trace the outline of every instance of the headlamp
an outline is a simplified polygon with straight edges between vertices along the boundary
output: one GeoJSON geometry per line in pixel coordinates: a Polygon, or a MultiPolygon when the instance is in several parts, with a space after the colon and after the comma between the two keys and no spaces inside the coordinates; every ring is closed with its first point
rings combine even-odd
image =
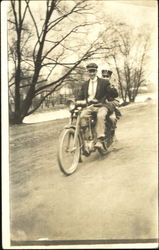
{"type": "Polygon", "coordinates": [[[66,104],[69,110],[70,111],[74,110],[76,106],[74,100],[70,99],[69,100],[68,99],[66,104]]]}

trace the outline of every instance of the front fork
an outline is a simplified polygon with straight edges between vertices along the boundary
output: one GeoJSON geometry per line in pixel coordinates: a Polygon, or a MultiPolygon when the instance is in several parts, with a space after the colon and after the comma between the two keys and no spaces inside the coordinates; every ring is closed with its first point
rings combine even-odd
{"type": "Polygon", "coordinates": [[[70,119],[69,125],[65,126],[65,128],[73,128],[75,132],[74,134],[73,145],[72,151],[75,150],[76,150],[77,145],[77,141],[79,137],[80,149],[80,157],[79,162],[82,162],[81,153],[82,143],[82,139],[79,132],[80,128],[80,117],[79,115],[77,116],[76,125],[73,125],[72,122],[72,116],[70,119]]]}
{"type": "MultiPolygon", "coordinates": [[[[80,116],[78,116],[77,119],[75,128],[75,132],[73,144],[73,147],[76,148],[76,144],[79,134],[79,128],[80,116]]],[[[80,146],[81,146],[81,145],[80,144],[80,146]]]]}

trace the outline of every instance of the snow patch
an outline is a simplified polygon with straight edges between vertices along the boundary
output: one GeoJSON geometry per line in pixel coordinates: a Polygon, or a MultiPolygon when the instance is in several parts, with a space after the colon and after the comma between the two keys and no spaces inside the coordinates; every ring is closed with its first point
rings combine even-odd
{"type": "Polygon", "coordinates": [[[43,113],[35,114],[33,114],[24,118],[23,123],[34,123],[46,121],[55,120],[59,119],[68,118],[70,116],[70,112],[66,109],[60,109],[62,110],[55,111],[51,111],[43,113]]]}
{"type": "MultiPolygon", "coordinates": [[[[61,109],[56,111],[51,111],[43,113],[36,113],[31,115],[24,118],[23,123],[36,123],[45,121],[49,121],[54,120],[66,118],[70,117],[70,113],[69,110],[65,109],[61,109]]],[[[153,99],[153,100],[158,98],[158,94],[156,93],[148,93],[146,94],[142,94],[137,96],[135,102],[135,104],[139,103],[144,102],[149,98],[153,99]]],[[[123,100],[120,100],[120,104],[122,101],[123,100]]]]}

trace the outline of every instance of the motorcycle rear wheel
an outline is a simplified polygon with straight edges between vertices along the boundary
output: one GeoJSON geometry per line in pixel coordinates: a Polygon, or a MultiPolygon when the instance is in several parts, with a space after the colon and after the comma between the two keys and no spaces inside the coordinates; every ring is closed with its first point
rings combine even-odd
{"type": "Polygon", "coordinates": [[[66,176],[73,174],[76,170],[77,169],[80,158],[80,141],[78,136],[77,139],[75,146],[73,144],[75,132],[76,131],[72,128],[68,128],[70,129],[64,129],[61,134],[59,138],[58,157],[58,161],[60,169],[66,176]]]}
{"type": "Polygon", "coordinates": [[[99,153],[102,155],[106,155],[107,154],[109,149],[113,142],[115,134],[115,130],[111,131],[110,130],[108,135],[107,133],[105,140],[103,142],[103,148],[102,149],[98,149],[99,153]]]}

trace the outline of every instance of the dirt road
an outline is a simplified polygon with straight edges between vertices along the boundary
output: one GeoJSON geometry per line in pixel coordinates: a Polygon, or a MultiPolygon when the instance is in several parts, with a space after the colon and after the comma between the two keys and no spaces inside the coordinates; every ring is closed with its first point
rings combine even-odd
{"type": "Polygon", "coordinates": [[[122,111],[123,116],[119,122],[116,134],[118,140],[111,151],[105,158],[101,158],[98,153],[94,153],[91,157],[85,158],[83,163],[80,163],[78,170],[72,176],[66,177],[60,172],[57,164],[56,153],[58,138],[61,129],[66,123],[68,119],[17,126],[10,127],[10,176],[11,220],[11,240],[37,240],[41,238],[52,240],[70,240],[113,239],[148,239],[157,238],[157,187],[158,183],[157,174],[157,112],[156,105],[150,101],[140,104],[127,106],[122,111]]]}

